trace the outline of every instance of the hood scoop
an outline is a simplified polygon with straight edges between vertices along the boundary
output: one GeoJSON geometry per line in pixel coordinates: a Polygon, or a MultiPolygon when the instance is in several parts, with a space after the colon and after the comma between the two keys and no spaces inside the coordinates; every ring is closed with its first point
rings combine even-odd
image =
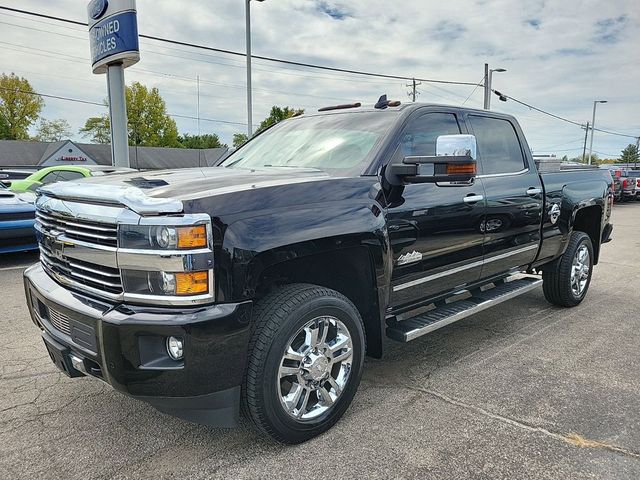
{"type": "MultiPolygon", "coordinates": [[[[181,201],[169,198],[156,198],[146,195],[142,189],[136,186],[127,186],[70,182],[61,182],[39,188],[38,192],[45,195],[63,200],[110,205],[117,205],[124,206],[138,214],[144,216],[183,213],[183,205],[181,201]]],[[[149,185],[144,188],[154,188],[149,185]]]]}

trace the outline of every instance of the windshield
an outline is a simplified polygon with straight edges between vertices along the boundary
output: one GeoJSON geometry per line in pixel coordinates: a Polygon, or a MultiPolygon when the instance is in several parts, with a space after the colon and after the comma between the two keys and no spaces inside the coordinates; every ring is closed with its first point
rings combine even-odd
{"type": "Polygon", "coordinates": [[[266,131],[225,159],[221,166],[243,168],[315,168],[331,174],[344,176],[359,175],[370,161],[374,148],[392,124],[394,112],[365,112],[324,115],[298,118],[285,121],[266,131]]]}

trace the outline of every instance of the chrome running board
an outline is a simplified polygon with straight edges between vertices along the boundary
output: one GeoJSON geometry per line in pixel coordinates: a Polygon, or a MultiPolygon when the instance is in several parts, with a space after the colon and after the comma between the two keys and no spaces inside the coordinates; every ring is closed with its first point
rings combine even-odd
{"type": "Polygon", "coordinates": [[[507,281],[487,290],[475,293],[472,297],[439,306],[427,312],[405,320],[399,321],[393,319],[389,320],[386,332],[389,338],[402,342],[407,342],[433,331],[523,294],[532,290],[542,285],[542,280],[537,277],[523,277],[511,281],[507,281]]]}

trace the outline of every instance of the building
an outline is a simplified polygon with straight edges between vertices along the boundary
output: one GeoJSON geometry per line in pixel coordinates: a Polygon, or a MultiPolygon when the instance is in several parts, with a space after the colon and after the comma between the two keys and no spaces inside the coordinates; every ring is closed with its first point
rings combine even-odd
{"type": "MultiPolygon", "coordinates": [[[[31,169],[59,165],[111,165],[111,145],[76,143],[70,140],[51,142],[0,140],[0,169],[5,168],[31,169]]],[[[130,147],[130,167],[138,169],[155,169],[201,167],[211,166],[218,160],[227,153],[227,148],[204,149],[200,150],[194,149],[150,147],[130,147]]]]}

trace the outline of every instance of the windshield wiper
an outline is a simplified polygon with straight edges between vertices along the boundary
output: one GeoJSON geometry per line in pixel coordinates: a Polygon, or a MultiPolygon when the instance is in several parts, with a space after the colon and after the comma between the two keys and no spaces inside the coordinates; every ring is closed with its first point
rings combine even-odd
{"type": "Polygon", "coordinates": [[[309,169],[319,171],[323,171],[322,169],[315,167],[304,166],[290,165],[274,165],[266,164],[262,166],[264,167],[275,168],[290,168],[305,169],[309,169]]]}
{"type": "Polygon", "coordinates": [[[244,157],[242,157],[226,165],[222,165],[220,166],[230,167],[234,165],[244,159],[244,157]]]}

